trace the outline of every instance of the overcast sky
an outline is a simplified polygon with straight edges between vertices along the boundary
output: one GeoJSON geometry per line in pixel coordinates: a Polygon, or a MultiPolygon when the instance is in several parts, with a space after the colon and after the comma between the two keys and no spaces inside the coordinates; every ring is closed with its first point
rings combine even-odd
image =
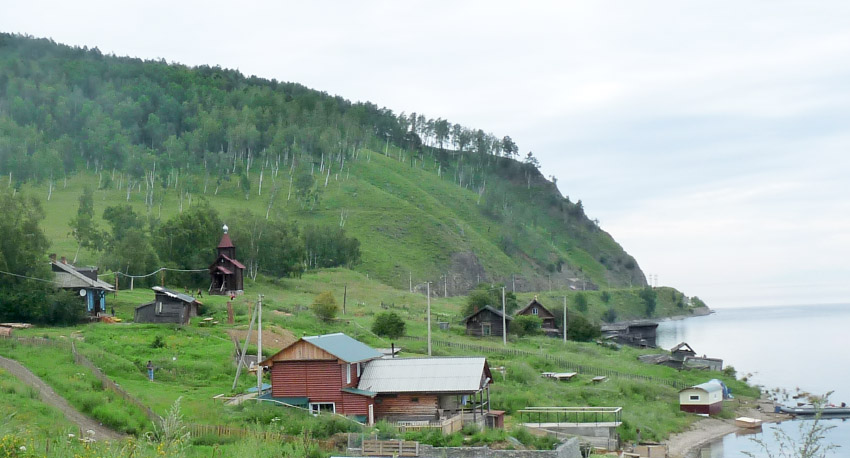
{"type": "Polygon", "coordinates": [[[53,38],[56,42],[97,47],[105,53],[236,68],[246,74],[299,83],[353,100],[368,100],[399,112],[417,112],[514,138],[523,154],[532,150],[566,196],[584,203],[586,212],[636,257],[645,273],[719,308],[732,306],[850,302],[850,1],[640,1],[478,2],[426,1],[191,2],[37,1],[0,3],[0,30],[53,38]]]}

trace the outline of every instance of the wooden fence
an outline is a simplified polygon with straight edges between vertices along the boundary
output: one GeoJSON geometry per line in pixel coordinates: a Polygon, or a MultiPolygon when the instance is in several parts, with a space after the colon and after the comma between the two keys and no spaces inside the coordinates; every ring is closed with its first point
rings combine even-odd
{"type": "Polygon", "coordinates": [[[455,416],[444,420],[425,422],[413,422],[407,423],[403,421],[395,423],[392,425],[398,428],[400,432],[431,430],[440,430],[445,435],[460,431],[463,426],[463,414],[459,414],[455,416]]]}
{"type": "MultiPolygon", "coordinates": [[[[575,363],[564,358],[541,351],[535,352],[506,347],[502,348],[473,344],[432,339],[432,345],[456,348],[478,353],[507,355],[527,357],[539,357],[551,362],[558,367],[580,373],[614,378],[643,381],[667,385],[680,390],[692,386],[684,382],[657,377],[622,372],[614,370],[594,367],[575,363]]],[[[422,341],[426,341],[426,337],[408,336],[407,339],[422,341]]]]}
{"type": "Polygon", "coordinates": [[[363,455],[370,456],[388,456],[411,457],[419,456],[419,443],[414,441],[392,440],[373,440],[363,440],[362,447],[363,455]]]}
{"type": "Polygon", "coordinates": [[[75,344],[71,341],[71,350],[75,362],[90,369],[99,380],[103,388],[113,392],[126,401],[140,409],[150,421],[156,424],[161,418],[154,411],[130,394],[107,376],[95,365],[87,358],[83,355],[77,352],[75,344]]]}

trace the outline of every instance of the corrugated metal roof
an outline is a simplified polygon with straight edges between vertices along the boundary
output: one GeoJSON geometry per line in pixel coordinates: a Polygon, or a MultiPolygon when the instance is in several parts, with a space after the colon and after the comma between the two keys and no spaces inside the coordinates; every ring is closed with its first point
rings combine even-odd
{"type": "Polygon", "coordinates": [[[303,337],[304,340],[318,347],[344,361],[350,363],[360,362],[382,357],[383,354],[365,344],[342,333],[324,335],[303,337]]]}
{"type": "Polygon", "coordinates": [[[341,391],[348,393],[365,396],[371,397],[375,397],[377,393],[356,388],[350,387],[345,387],[347,388],[342,388],[341,391]]]}
{"type": "Polygon", "coordinates": [[[432,357],[430,358],[400,358],[375,360],[368,363],[359,381],[358,388],[378,393],[426,392],[431,393],[469,393],[478,391],[483,385],[484,377],[488,375],[486,368],[486,359],[482,357],[432,357]]]}
{"type": "Polygon", "coordinates": [[[186,294],[185,294],[159,286],[154,286],[152,289],[155,291],[163,293],[170,297],[179,299],[184,302],[191,303],[196,302],[195,298],[186,294]]]}
{"type": "Polygon", "coordinates": [[[697,385],[693,386],[687,389],[701,389],[709,393],[717,391],[723,391],[723,386],[716,382],[707,382],[697,385]]]}
{"type": "Polygon", "coordinates": [[[108,291],[114,291],[114,287],[110,284],[100,280],[92,279],[79,272],[73,265],[61,262],[51,261],[52,266],[61,271],[54,271],[54,283],[61,288],[85,288],[102,289],[108,291]]]}

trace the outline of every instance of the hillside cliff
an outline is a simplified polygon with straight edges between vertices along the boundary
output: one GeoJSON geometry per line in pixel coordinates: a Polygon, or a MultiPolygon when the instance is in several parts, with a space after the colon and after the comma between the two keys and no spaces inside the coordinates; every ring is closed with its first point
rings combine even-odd
{"type": "MultiPolygon", "coordinates": [[[[369,103],[355,103],[292,83],[282,83],[215,67],[193,67],[105,55],[96,49],[74,48],[43,40],[0,33],[0,170],[7,185],[43,196],[48,214],[47,232],[55,249],[71,249],[67,211],[86,184],[97,189],[97,208],[127,202],[139,211],[161,220],[205,198],[236,231],[235,211],[247,209],[260,215],[308,224],[340,227],[361,242],[362,258],[353,268],[400,288],[434,281],[433,289],[450,294],[463,293],[480,281],[502,282],[521,291],[547,288],[645,285],[645,278],[635,260],[587,215],[580,201],[572,202],[541,174],[536,160],[530,153],[523,157],[512,140],[419,114],[397,114],[369,103]]],[[[95,264],[98,255],[83,251],[82,257],[95,264]]]]}

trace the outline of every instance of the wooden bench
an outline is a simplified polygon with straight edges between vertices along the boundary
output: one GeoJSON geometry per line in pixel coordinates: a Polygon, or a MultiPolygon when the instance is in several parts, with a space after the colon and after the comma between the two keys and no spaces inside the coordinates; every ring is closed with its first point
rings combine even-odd
{"type": "Polygon", "coordinates": [[[555,380],[564,381],[569,381],[577,375],[577,373],[575,372],[565,372],[563,373],[555,373],[551,375],[551,377],[557,379],[555,380]]]}
{"type": "Polygon", "coordinates": [[[605,376],[595,376],[597,377],[593,377],[592,380],[595,383],[599,383],[603,382],[607,380],[607,377],[605,376]]]}

